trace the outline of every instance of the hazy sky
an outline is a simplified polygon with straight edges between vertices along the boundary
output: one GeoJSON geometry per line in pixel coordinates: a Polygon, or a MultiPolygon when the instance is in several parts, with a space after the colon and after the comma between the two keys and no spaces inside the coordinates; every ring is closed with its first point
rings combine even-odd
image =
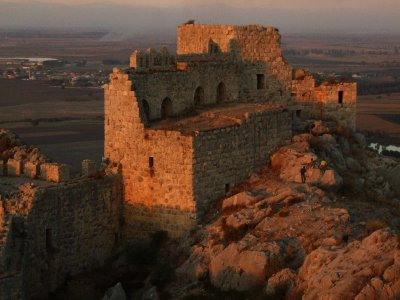
{"type": "Polygon", "coordinates": [[[211,23],[253,24],[270,25],[278,27],[284,32],[360,32],[383,33],[400,33],[400,0],[245,0],[221,0],[217,1],[205,0],[147,0],[143,1],[127,0],[43,0],[39,1],[25,0],[0,0],[0,28],[81,28],[100,29],[141,33],[148,31],[174,31],[177,24],[193,18],[198,22],[211,23]]]}
{"type": "Polygon", "coordinates": [[[265,7],[289,9],[318,9],[342,7],[355,8],[363,9],[367,8],[379,10],[383,10],[389,12],[396,9],[400,10],[400,0],[219,0],[215,1],[211,0],[148,0],[144,1],[130,0],[110,0],[106,1],[92,0],[42,0],[38,1],[26,0],[0,0],[0,2],[18,2],[29,3],[38,2],[64,4],[69,5],[99,3],[105,3],[109,4],[114,3],[131,5],[136,6],[160,6],[164,7],[177,6],[185,6],[225,4],[226,5],[240,7],[265,7]]]}

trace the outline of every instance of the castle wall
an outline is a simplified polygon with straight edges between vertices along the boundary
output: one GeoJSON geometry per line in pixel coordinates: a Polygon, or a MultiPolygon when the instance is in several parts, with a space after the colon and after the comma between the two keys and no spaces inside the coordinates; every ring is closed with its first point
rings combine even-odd
{"type": "Polygon", "coordinates": [[[16,200],[5,200],[6,211],[10,210],[9,206],[21,202],[25,203],[15,217],[12,217],[12,224],[2,252],[3,268],[4,280],[0,277],[1,294],[0,299],[27,299],[45,297],[48,293],[56,290],[67,278],[102,266],[106,260],[111,257],[120,238],[121,190],[120,180],[116,174],[97,180],[83,180],[57,185],[40,187],[30,190],[31,192],[18,194],[16,200]],[[20,292],[20,297],[14,298],[20,292]]]}
{"type": "Polygon", "coordinates": [[[220,25],[183,24],[178,27],[177,50],[178,55],[199,53],[208,53],[210,40],[217,44],[223,52],[227,52],[231,49],[235,47],[239,49],[240,56],[243,61],[252,62],[264,62],[269,75],[275,76],[285,84],[286,88],[290,88],[290,82],[292,74],[292,68],[283,60],[280,45],[280,36],[278,30],[272,27],[264,27],[256,25],[242,26],[220,25]]]}
{"type": "Polygon", "coordinates": [[[204,104],[210,104],[217,103],[217,89],[219,84],[223,83],[225,87],[225,93],[224,102],[234,102],[238,101],[239,95],[239,73],[236,65],[232,63],[211,63],[203,63],[199,66],[195,68],[190,68],[182,72],[135,73],[130,76],[136,95],[140,101],[146,100],[149,105],[150,115],[150,120],[161,118],[161,109],[162,103],[165,98],[169,98],[172,102],[174,115],[180,115],[195,108],[195,91],[200,86],[204,91],[204,104]]]}
{"type": "Polygon", "coordinates": [[[332,83],[334,84],[324,83],[316,87],[314,87],[315,83],[311,76],[309,76],[301,80],[293,80],[293,90],[296,95],[296,101],[302,108],[305,113],[307,118],[327,119],[336,121],[340,124],[348,127],[354,129],[356,128],[356,110],[357,88],[356,83],[332,83]]]}
{"type": "Polygon", "coordinates": [[[278,109],[268,110],[261,113],[251,113],[241,125],[230,126],[207,131],[201,131],[190,134],[169,130],[158,130],[144,127],[136,92],[131,91],[129,87],[131,83],[127,74],[114,73],[110,84],[105,87],[106,100],[105,131],[105,156],[114,162],[121,163],[124,183],[124,205],[125,233],[129,241],[146,237],[150,233],[161,229],[166,230],[174,237],[180,236],[195,224],[197,217],[201,216],[209,203],[224,195],[226,184],[232,186],[241,182],[256,170],[267,163],[270,152],[291,136],[291,118],[288,112],[278,109]]]}
{"type": "Polygon", "coordinates": [[[195,163],[193,171],[194,185],[194,189],[198,211],[201,215],[206,208],[210,206],[210,203],[225,195],[227,191],[235,185],[241,183],[257,170],[268,163],[270,154],[287,139],[291,139],[291,116],[289,116],[289,112],[277,109],[250,115],[241,125],[201,132],[194,138],[194,155],[195,163]]]}
{"type": "Polygon", "coordinates": [[[183,135],[178,132],[145,129],[139,108],[139,104],[135,94],[131,89],[132,83],[126,74],[113,74],[111,84],[105,87],[105,156],[112,161],[121,164],[124,186],[124,207],[125,233],[128,241],[144,238],[151,232],[158,230],[168,230],[171,236],[179,236],[195,223],[195,204],[193,199],[192,174],[192,137],[183,135]]]}

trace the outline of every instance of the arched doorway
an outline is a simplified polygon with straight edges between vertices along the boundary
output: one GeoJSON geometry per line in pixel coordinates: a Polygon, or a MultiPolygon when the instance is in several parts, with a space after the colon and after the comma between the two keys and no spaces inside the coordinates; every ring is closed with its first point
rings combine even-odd
{"type": "Polygon", "coordinates": [[[195,106],[203,105],[204,103],[204,89],[201,87],[197,87],[197,89],[195,91],[194,98],[194,102],[195,106]]]}
{"type": "Polygon", "coordinates": [[[161,119],[165,119],[171,117],[173,114],[173,108],[171,99],[167,97],[167,98],[164,99],[161,106],[161,119]]]}
{"type": "Polygon", "coordinates": [[[220,82],[217,88],[217,103],[220,103],[225,101],[226,94],[226,90],[225,85],[222,81],[221,84],[220,82]]]}
{"type": "Polygon", "coordinates": [[[146,119],[148,122],[150,119],[150,108],[148,102],[145,100],[142,101],[143,108],[143,112],[146,119]]]}

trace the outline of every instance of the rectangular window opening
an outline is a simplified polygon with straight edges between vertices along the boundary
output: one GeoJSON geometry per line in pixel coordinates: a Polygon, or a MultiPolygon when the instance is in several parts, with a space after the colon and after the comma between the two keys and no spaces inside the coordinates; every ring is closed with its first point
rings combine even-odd
{"type": "Polygon", "coordinates": [[[301,117],[301,110],[296,110],[296,117],[299,118],[301,117]]]}
{"type": "Polygon", "coordinates": [[[265,87],[265,75],[263,74],[257,74],[257,88],[258,90],[266,88],[265,87]]]}
{"type": "Polygon", "coordinates": [[[153,157],[149,157],[149,167],[150,169],[154,168],[154,158],[153,157]]]}
{"type": "Polygon", "coordinates": [[[339,91],[338,94],[338,102],[341,106],[343,104],[343,100],[344,92],[343,91],[339,91]]]}

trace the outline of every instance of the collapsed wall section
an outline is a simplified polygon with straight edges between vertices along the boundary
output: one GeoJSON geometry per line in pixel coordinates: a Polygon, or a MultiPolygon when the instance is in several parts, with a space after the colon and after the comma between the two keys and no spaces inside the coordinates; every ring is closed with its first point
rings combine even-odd
{"type": "Polygon", "coordinates": [[[220,128],[210,131],[201,132],[196,135],[194,141],[194,156],[195,162],[193,170],[194,191],[197,205],[198,213],[201,215],[209,205],[217,199],[222,197],[235,185],[244,181],[252,174],[267,164],[271,153],[284,143],[284,141],[291,138],[292,132],[291,133],[292,120],[288,111],[281,109],[273,109],[251,114],[238,125],[225,128],[220,128]]]}

